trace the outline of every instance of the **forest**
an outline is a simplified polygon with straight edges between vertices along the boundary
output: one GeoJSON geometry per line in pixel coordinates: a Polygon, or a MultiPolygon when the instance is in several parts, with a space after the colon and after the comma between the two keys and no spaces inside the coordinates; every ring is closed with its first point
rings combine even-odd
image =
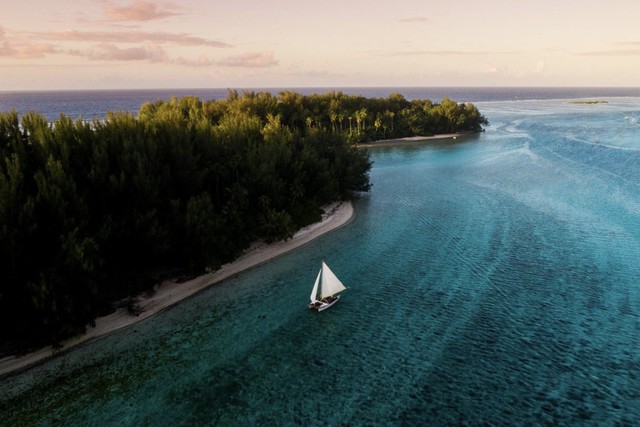
{"type": "Polygon", "coordinates": [[[261,239],[270,242],[290,238],[300,228],[320,219],[322,205],[341,199],[347,199],[370,190],[369,172],[372,165],[367,151],[356,146],[360,142],[416,135],[480,131],[487,121],[472,104],[459,104],[445,98],[439,105],[428,100],[407,101],[398,93],[379,100],[334,93],[306,96],[287,91],[278,94],[230,91],[226,99],[208,102],[192,97],[145,103],[136,114],[110,111],[104,120],[85,121],[60,115],[54,122],[34,111],[20,116],[14,111],[0,113],[0,324],[0,356],[63,340],[84,331],[97,317],[113,311],[115,303],[148,290],[165,279],[214,270],[238,256],[251,242],[261,239]]]}

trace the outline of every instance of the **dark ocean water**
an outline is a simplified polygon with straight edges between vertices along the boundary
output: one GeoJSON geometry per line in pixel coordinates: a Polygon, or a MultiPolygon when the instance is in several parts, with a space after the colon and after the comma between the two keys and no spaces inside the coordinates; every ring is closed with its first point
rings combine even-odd
{"type": "MultiPolygon", "coordinates": [[[[7,111],[13,109],[22,114],[28,111],[38,111],[51,120],[56,119],[61,113],[74,118],[82,117],[87,120],[104,118],[107,111],[124,111],[136,113],[142,104],[149,101],[167,100],[174,96],[196,96],[204,100],[221,99],[226,98],[228,89],[160,89],[156,90],[65,91],[29,92],[0,92],[0,111],[7,111]]],[[[505,101],[562,99],[601,97],[617,97],[640,96],[640,88],[441,88],[399,88],[283,88],[249,89],[253,91],[267,91],[276,94],[284,90],[293,90],[307,95],[335,91],[340,91],[349,95],[360,95],[368,97],[388,97],[391,93],[398,92],[409,100],[427,98],[437,102],[447,97],[459,102],[505,101]]]]}
{"type": "Polygon", "coordinates": [[[521,92],[542,98],[541,92],[516,91],[475,98],[491,123],[486,132],[447,143],[427,143],[371,149],[373,190],[355,202],[356,216],[352,223],[269,263],[235,276],[156,316],[15,375],[0,379],[0,425],[257,425],[443,425],[552,425],[569,426],[638,425],[640,416],[640,96],[596,91],[549,93],[547,98],[514,102],[521,92]],[[322,258],[349,288],[337,305],[318,315],[305,307],[322,258]],[[607,104],[584,105],[568,103],[567,98],[606,97],[607,104]]]}

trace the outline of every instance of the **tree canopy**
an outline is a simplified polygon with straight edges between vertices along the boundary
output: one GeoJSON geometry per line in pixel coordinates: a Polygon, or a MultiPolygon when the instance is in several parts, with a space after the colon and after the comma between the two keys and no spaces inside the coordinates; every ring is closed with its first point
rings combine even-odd
{"type": "Polygon", "coordinates": [[[369,99],[334,93],[306,96],[292,92],[239,94],[233,90],[225,100],[205,101],[192,97],[145,103],[137,115],[110,111],[105,119],[89,122],[60,115],[53,123],[35,111],[19,118],[15,110],[0,114],[0,323],[0,356],[16,348],[53,342],[81,332],[99,316],[113,310],[113,303],[151,288],[162,279],[214,269],[238,256],[254,240],[263,239],[269,242],[289,238],[301,227],[320,219],[322,205],[370,190],[369,173],[372,164],[366,151],[358,149],[355,143],[374,139],[457,131],[477,131],[487,122],[473,105],[452,102],[408,101],[396,94],[386,99],[369,99]]]}
{"type": "Polygon", "coordinates": [[[401,94],[393,93],[387,98],[370,98],[346,95],[341,92],[331,92],[306,96],[290,91],[284,91],[275,96],[267,92],[245,92],[241,95],[232,90],[227,100],[209,102],[206,107],[215,116],[230,110],[239,110],[253,114],[265,121],[268,114],[279,115],[283,125],[287,126],[290,130],[304,134],[313,129],[319,129],[342,136],[352,143],[358,143],[412,136],[428,136],[439,134],[479,132],[489,122],[472,103],[458,103],[446,97],[439,103],[434,103],[428,99],[406,100],[401,94]]]}

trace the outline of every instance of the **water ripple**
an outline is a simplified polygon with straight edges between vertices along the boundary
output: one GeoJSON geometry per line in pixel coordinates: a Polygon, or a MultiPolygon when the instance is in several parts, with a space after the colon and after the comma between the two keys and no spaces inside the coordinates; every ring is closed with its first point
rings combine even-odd
{"type": "Polygon", "coordinates": [[[615,121],[622,109],[631,114],[630,102],[620,102],[607,112],[551,101],[491,104],[489,120],[497,127],[471,140],[444,146],[430,144],[371,151],[376,163],[371,173],[373,191],[356,202],[357,217],[350,225],[277,260],[237,276],[160,315],[10,378],[0,383],[0,423],[11,425],[53,424],[294,425],[632,425],[640,416],[640,264],[640,191],[640,157],[632,150],[608,149],[602,133],[599,145],[580,141],[584,126],[603,128],[615,121]],[[326,260],[349,288],[339,303],[323,314],[309,312],[305,305],[321,258],[326,260]]]}

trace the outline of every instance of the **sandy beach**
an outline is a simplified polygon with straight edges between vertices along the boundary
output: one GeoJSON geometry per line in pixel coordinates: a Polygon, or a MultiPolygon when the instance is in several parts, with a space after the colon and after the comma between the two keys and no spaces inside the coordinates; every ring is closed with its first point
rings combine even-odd
{"type": "MultiPolygon", "coordinates": [[[[146,294],[137,298],[136,303],[142,312],[137,316],[130,314],[126,308],[121,308],[109,315],[96,319],[95,327],[89,328],[85,334],[65,341],[61,351],[66,351],[77,345],[108,334],[133,324],[156,314],[199,292],[208,287],[247,269],[260,265],[303,245],[324,234],[348,223],[354,215],[354,210],[351,202],[339,202],[324,207],[325,212],[321,221],[299,230],[291,239],[271,244],[257,243],[253,245],[241,256],[233,262],[222,266],[219,270],[184,282],[167,281],[158,286],[151,295],[146,294]]],[[[51,357],[56,354],[50,345],[37,351],[19,357],[9,356],[0,360],[0,376],[22,369],[51,357]]]]}
{"type": "Polygon", "coordinates": [[[397,139],[383,140],[376,141],[369,143],[360,144],[357,146],[367,148],[374,147],[389,146],[401,144],[405,144],[420,142],[441,140],[456,139],[469,135],[464,133],[454,133],[452,134],[443,134],[431,136],[419,136],[400,138],[397,139]]]}

